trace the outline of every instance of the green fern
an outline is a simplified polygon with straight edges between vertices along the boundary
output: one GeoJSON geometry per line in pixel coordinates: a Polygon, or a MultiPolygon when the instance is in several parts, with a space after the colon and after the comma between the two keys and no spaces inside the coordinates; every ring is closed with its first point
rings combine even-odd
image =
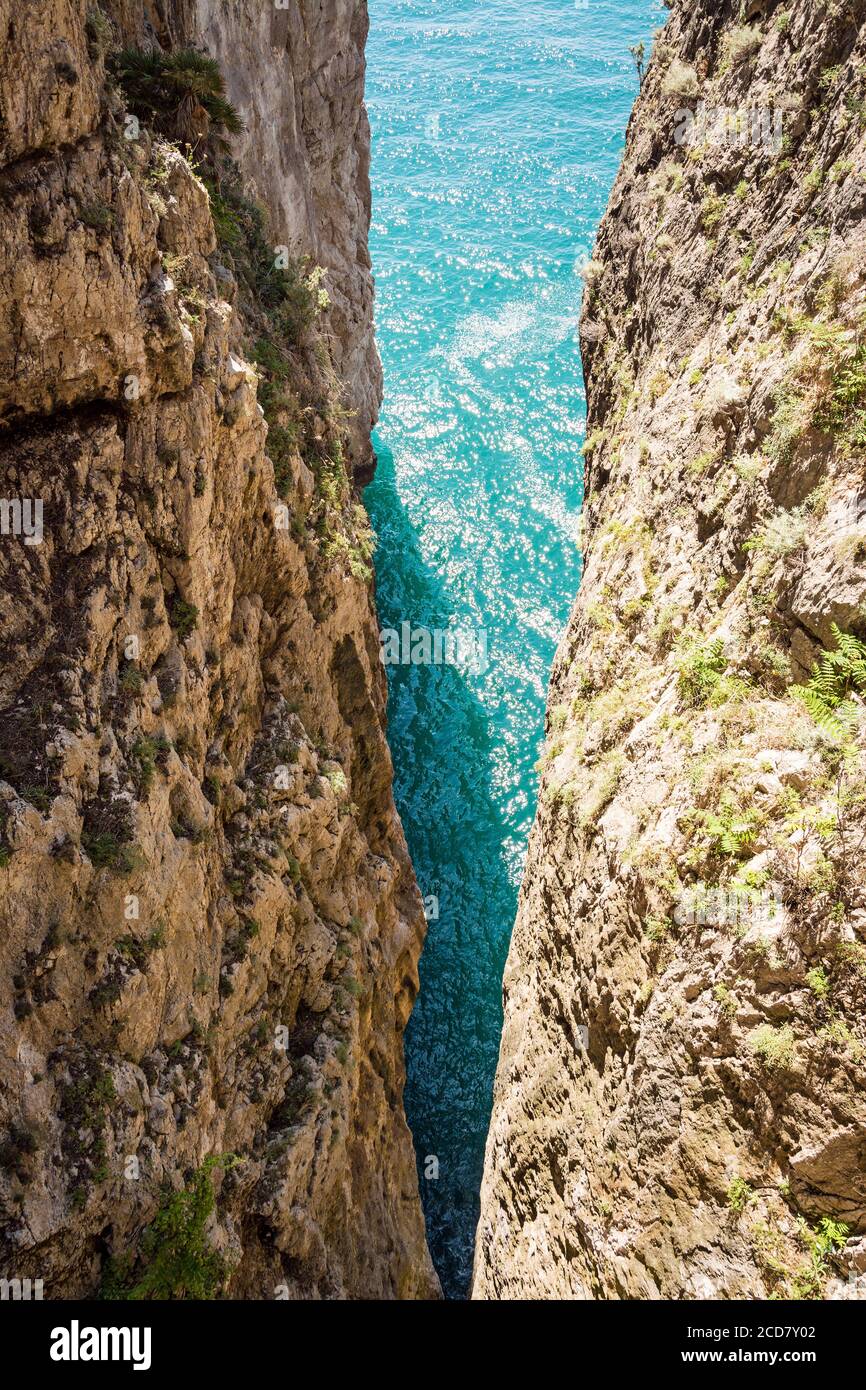
{"type": "Polygon", "coordinates": [[[677,686],[679,696],[684,705],[697,709],[706,705],[725,670],[727,663],[722,639],[716,638],[704,643],[695,643],[684,652],[677,664],[678,677],[677,686]]]}
{"type": "Polygon", "coordinates": [[[866,644],[853,635],[844,633],[834,623],[831,630],[836,645],[835,650],[823,653],[820,663],[814,663],[811,677],[806,685],[793,685],[790,693],[804,704],[817,725],[833,739],[844,742],[853,738],[858,726],[860,703],[853,697],[866,695],[866,644]]]}
{"type": "Polygon", "coordinates": [[[702,813],[707,834],[715,841],[715,847],[720,854],[728,856],[737,856],[752,845],[761,818],[757,811],[740,808],[730,793],[722,795],[718,814],[710,811],[702,813]]]}
{"type": "Polygon", "coordinates": [[[819,428],[842,437],[844,442],[853,447],[862,447],[866,430],[866,344],[851,345],[847,341],[833,348],[836,368],[833,374],[829,393],[816,412],[815,421],[819,428]]]}

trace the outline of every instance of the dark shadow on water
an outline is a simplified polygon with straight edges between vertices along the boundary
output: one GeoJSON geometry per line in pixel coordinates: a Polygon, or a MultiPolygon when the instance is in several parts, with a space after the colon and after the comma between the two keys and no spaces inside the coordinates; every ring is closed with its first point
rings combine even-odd
{"type": "MultiPolygon", "coordinates": [[[[501,980],[517,898],[502,857],[505,825],[491,795],[491,743],[487,715],[465,676],[452,666],[389,666],[389,736],[395,767],[395,795],[423,896],[438,898],[439,920],[430,920],[420,968],[421,991],[406,1034],[407,1077],[406,1110],[414,1141],[430,1248],[447,1297],[464,1298],[468,1292],[484,1153],[501,1029],[501,980]]],[[[393,456],[379,441],[377,474],[364,496],[379,537],[376,568],[379,624],[399,630],[402,621],[433,629],[446,629],[453,614],[441,583],[424,562],[413,527],[396,490],[393,456]]]]}

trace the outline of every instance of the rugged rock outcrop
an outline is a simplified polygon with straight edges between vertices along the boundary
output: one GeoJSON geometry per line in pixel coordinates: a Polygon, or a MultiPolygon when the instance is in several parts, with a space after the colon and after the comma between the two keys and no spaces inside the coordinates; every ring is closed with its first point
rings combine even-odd
{"type": "Polygon", "coordinates": [[[193,30],[224,68],[230,97],[244,113],[246,129],[234,146],[241,166],[254,172],[254,183],[271,212],[277,240],[307,249],[316,262],[327,267],[330,304],[320,331],[324,332],[349,416],[345,423],[357,471],[365,478],[371,469],[370,431],[378,414],[382,388],[381,368],[373,336],[373,285],[367,241],[370,212],[370,130],[364,103],[364,50],[368,27],[367,5],[356,0],[333,0],[322,6],[295,0],[277,9],[272,4],[227,6],[222,0],[197,0],[193,30]]]}
{"type": "Polygon", "coordinates": [[[866,559],[866,6],[678,1],[659,37],[628,131],[626,154],[588,273],[581,337],[588,392],[585,575],[551,678],[546,766],[504,986],[505,1022],[484,1178],[473,1287],[475,1297],[663,1298],[862,1297],[866,1262],[866,876],[864,870],[866,559]],[[813,660],[838,652],[804,696],[813,660]]]}
{"type": "Polygon", "coordinates": [[[163,1296],[308,1297],[428,1297],[439,1291],[425,1243],[410,1135],[402,1111],[402,1034],[416,991],[424,914],[393,801],[370,565],[371,537],[351,476],[368,468],[379,377],[371,333],[366,122],[362,101],[366,4],[294,5],[289,12],[252,0],[225,5],[58,0],[23,8],[2,0],[0,227],[0,496],[3,500],[0,728],[0,1273],[44,1280],[46,1298],[148,1290],[163,1296]],[[133,119],[114,53],[123,44],[175,52],[192,44],[218,58],[246,128],[231,156],[203,139],[196,171],[162,129],[171,112],[133,119]]]}

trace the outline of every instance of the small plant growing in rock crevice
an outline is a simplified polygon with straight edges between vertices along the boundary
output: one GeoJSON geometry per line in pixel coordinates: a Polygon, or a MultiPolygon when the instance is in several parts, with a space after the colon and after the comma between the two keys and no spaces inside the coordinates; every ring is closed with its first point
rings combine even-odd
{"type": "Polygon", "coordinates": [[[730,1183],[727,1190],[727,1203],[730,1210],[739,1215],[756,1200],[756,1194],[748,1182],[744,1178],[736,1177],[730,1183]]]}
{"type": "Polygon", "coordinates": [[[736,1016],[739,1006],[737,998],[724,982],[720,982],[713,989],[714,998],[719,1005],[721,1015],[729,1021],[733,1020],[736,1016]]]}
{"type": "Polygon", "coordinates": [[[145,800],[152,786],[157,766],[163,766],[171,746],[166,739],[161,737],[155,738],[145,737],[137,740],[130,751],[130,758],[133,768],[136,791],[139,798],[145,800]]]}
{"type": "Polygon", "coordinates": [[[704,643],[696,642],[685,648],[677,664],[678,677],[677,687],[681,702],[689,708],[700,708],[706,705],[719,684],[727,665],[722,638],[716,638],[704,643]]]}
{"type": "Polygon", "coordinates": [[[832,1017],[829,1023],[819,1030],[818,1036],[828,1045],[849,1053],[852,1058],[858,1062],[862,1061],[866,1048],[853,1032],[844,1019],[837,1017],[832,1017]]]}
{"type": "Polygon", "coordinates": [[[762,36],[759,29],[746,25],[738,25],[728,31],[724,38],[723,45],[724,60],[722,65],[723,69],[743,62],[754,55],[762,46],[762,36]]]}
{"type": "Polygon", "coordinates": [[[808,1253],[808,1263],[794,1273],[791,1285],[791,1298],[822,1298],[825,1285],[830,1272],[830,1259],[845,1246],[848,1234],[848,1226],[829,1217],[822,1217],[814,1229],[801,1217],[797,1222],[798,1235],[808,1253]]]}
{"type": "Polygon", "coordinates": [[[830,983],[825,970],[823,966],[819,965],[808,971],[805,978],[807,984],[810,989],[818,999],[825,999],[829,993],[830,987],[830,983]]]}
{"type": "Polygon", "coordinates": [[[694,68],[684,63],[679,58],[674,58],[669,68],[662,85],[662,91],[665,96],[681,99],[697,97],[700,89],[697,74],[694,68]]]}
{"type": "Polygon", "coordinates": [[[198,624],[199,612],[197,606],[177,597],[171,605],[170,616],[170,623],[181,641],[185,640],[195,629],[198,624]]]}
{"type": "Polygon", "coordinates": [[[748,1041],[751,1052],[763,1063],[766,1068],[773,1071],[790,1069],[795,1059],[795,1037],[792,1027],[787,1024],[777,1028],[770,1024],[765,1024],[758,1027],[749,1037],[748,1041]]]}
{"type": "Polygon", "coordinates": [[[139,852],[135,846],[121,840],[115,833],[107,831],[100,833],[83,833],[81,839],[82,846],[96,869],[109,868],[121,873],[128,873],[138,866],[139,852]]]}
{"type": "Polygon", "coordinates": [[[100,61],[104,59],[110,50],[114,41],[114,36],[111,22],[102,9],[97,6],[90,10],[85,21],[85,33],[89,55],[95,61],[100,61]]]}
{"type": "Polygon", "coordinates": [[[84,225],[95,230],[103,230],[111,228],[114,224],[115,218],[112,208],[107,204],[101,201],[94,201],[80,205],[79,210],[79,218],[84,225]]]}
{"type": "Polygon", "coordinates": [[[822,730],[836,740],[849,740],[857,728],[859,713],[858,704],[851,696],[866,696],[866,644],[851,634],[843,633],[834,623],[831,630],[837,647],[834,651],[824,653],[820,661],[813,666],[812,676],[806,685],[793,685],[790,693],[802,702],[822,730]]]}
{"type": "Polygon", "coordinates": [[[58,1113],[62,1125],[61,1148],[70,1171],[77,1175],[78,1183],[71,1195],[73,1206],[80,1207],[86,1203],[88,1183],[102,1181],[107,1176],[106,1165],[107,1152],[106,1131],[110,1131],[110,1111],[118,1099],[113,1074],[97,1056],[88,1053],[70,1063],[70,1079],[60,1086],[58,1113]]]}
{"type": "Polygon", "coordinates": [[[704,826],[714,849],[719,855],[735,857],[752,846],[761,818],[756,809],[739,806],[732,793],[726,792],[721,796],[718,812],[708,811],[703,813],[704,826]]]}

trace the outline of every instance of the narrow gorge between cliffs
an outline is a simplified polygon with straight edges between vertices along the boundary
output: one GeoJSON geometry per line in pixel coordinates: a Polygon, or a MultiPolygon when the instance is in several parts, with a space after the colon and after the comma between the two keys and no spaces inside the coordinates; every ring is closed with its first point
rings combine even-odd
{"type": "Polygon", "coordinates": [[[421,965],[421,991],[407,1030],[407,1117],[413,1132],[431,1250],[447,1296],[465,1297],[471,1271],[480,1182],[501,1027],[501,981],[535,802],[548,675],[580,578],[581,447],[586,416],[577,335],[585,266],[619,161],[638,78],[628,48],[648,40],[667,12],[652,0],[602,0],[583,10],[563,0],[534,4],[371,0],[366,98],[373,132],[371,254],[375,273],[377,338],[384,367],[385,401],[374,442],[380,462],[365,496],[377,534],[377,599],[381,627],[485,633],[486,670],[414,664],[390,666],[389,738],[395,763],[395,795],[430,920],[421,965]]]}
{"type": "MultiPolygon", "coordinates": [[[[143,1303],[161,1375],[175,1301],[208,1305],[182,1353],[200,1380],[227,1344],[249,1358],[250,1302],[356,1303],[579,1300],[603,1344],[647,1355],[666,1371],[703,1338],[728,1342],[712,1360],[815,1360],[811,1346],[753,1352],[752,1337],[810,1339],[866,1288],[866,0],[133,0],[0,0],[0,1169],[0,1298],[62,1322],[52,1360],[119,1359],[143,1303]]],[[[298,1317],[272,1310],[274,1346],[298,1317]]]]}

